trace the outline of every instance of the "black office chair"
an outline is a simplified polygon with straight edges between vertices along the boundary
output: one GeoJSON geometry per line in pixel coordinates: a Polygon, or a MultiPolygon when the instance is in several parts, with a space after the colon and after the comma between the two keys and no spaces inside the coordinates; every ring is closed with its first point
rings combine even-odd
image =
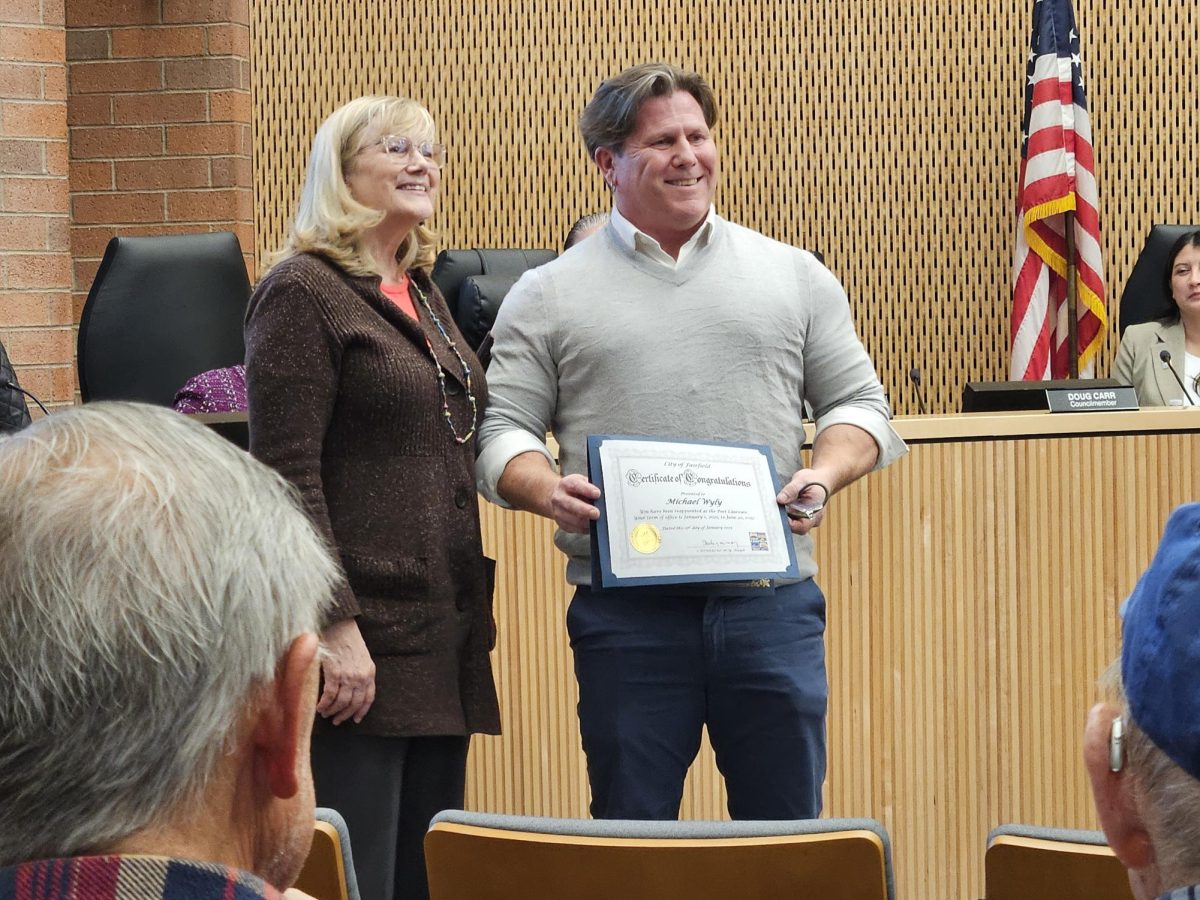
{"type": "Polygon", "coordinates": [[[122,399],[171,406],[176,391],[191,377],[205,370],[235,365],[244,362],[243,320],[251,289],[240,245],[234,233],[223,232],[149,237],[115,237],[110,241],[82,312],[77,347],[80,392],[83,400],[122,399]]]}
{"type": "Polygon", "coordinates": [[[490,329],[504,297],[524,272],[554,259],[556,254],[550,250],[493,249],[471,249],[467,250],[443,250],[438,256],[431,276],[444,297],[461,332],[473,350],[477,350],[490,329]]]}
{"type": "Polygon", "coordinates": [[[1200,229],[1200,225],[1153,225],[1144,246],[1136,261],[1121,297],[1119,312],[1119,331],[1121,336],[1129,325],[1161,319],[1173,313],[1175,307],[1164,294],[1163,283],[1163,273],[1168,262],[1167,257],[1171,247],[1184,234],[1200,229]]]}
{"type": "Polygon", "coordinates": [[[11,433],[19,430],[30,424],[31,418],[24,396],[18,388],[16,374],[1,342],[0,344],[0,434],[11,433]]]}

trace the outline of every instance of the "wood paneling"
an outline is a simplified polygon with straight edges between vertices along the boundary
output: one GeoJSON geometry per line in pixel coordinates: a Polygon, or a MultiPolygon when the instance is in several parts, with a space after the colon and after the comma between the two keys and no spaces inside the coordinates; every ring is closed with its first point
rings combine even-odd
{"type": "MultiPolygon", "coordinates": [[[[1200,411],[1172,410],[1122,414],[979,416],[947,419],[940,430],[921,418],[896,424],[910,438],[911,454],[836,496],[817,538],[820,583],[828,598],[829,766],[824,813],[833,816],[872,816],[884,822],[893,839],[898,896],[943,900],[981,896],[985,835],[997,824],[1014,821],[1070,827],[1097,827],[1080,759],[1080,737],[1085,713],[1095,698],[1094,681],[1118,649],[1118,607],[1149,560],[1171,508],[1200,494],[1197,458],[1200,411]],[[1015,426],[1025,436],[989,438],[1015,426]]],[[[504,736],[474,740],[467,803],[473,809],[543,815],[586,816],[588,794],[575,714],[576,690],[563,619],[570,593],[548,521],[483,504],[485,546],[499,561],[497,606],[500,640],[494,659],[500,684],[504,736]]],[[[723,792],[707,745],[691,773],[682,813],[685,818],[725,818],[723,792]]]]}
{"type": "MultiPolygon", "coordinates": [[[[607,206],[607,198],[575,132],[579,112],[600,81],[629,64],[658,58],[702,71],[718,92],[723,172],[716,205],[725,216],[787,242],[818,250],[847,287],[859,330],[899,413],[918,411],[908,371],[920,366],[931,412],[956,411],[965,382],[1006,377],[1015,190],[1031,0],[881,4],[872,0],[668,0],[595,4],[581,0],[470,0],[421,8],[357,0],[255,0],[251,4],[256,232],[260,257],[281,243],[298,194],[312,136],[319,122],[341,103],[367,92],[403,93],[430,107],[451,149],[435,225],[448,247],[558,247],[575,217],[607,206]]],[[[1111,298],[1117,298],[1153,222],[1200,222],[1200,195],[1193,188],[1193,111],[1200,107],[1200,43],[1193,40],[1193,3],[1136,0],[1078,1],[1076,7],[1093,124],[1105,268],[1111,298]]],[[[1116,347],[1115,315],[1096,370],[1106,375],[1116,347]]]]}
{"type": "MultiPolygon", "coordinates": [[[[898,412],[917,411],[907,371],[921,367],[931,412],[955,411],[965,381],[1005,377],[1019,128],[1030,9],[1028,0],[882,5],[868,0],[587,2],[580,0],[478,0],[416,8],[356,0],[255,0],[251,3],[257,253],[260,259],[283,240],[317,124],[338,105],[368,91],[409,94],[429,105],[451,150],[435,224],[445,246],[558,247],[571,221],[608,203],[575,131],[579,112],[601,79],[634,62],[660,58],[703,71],[721,103],[722,215],[787,242],[819,250],[847,288],[860,332],[898,412]]],[[[1148,559],[1170,507],[1197,494],[1195,438],[1170,433],[918,443],[909,458],[839,495],[817,542],[829,607],[830,755],[827,813],[876,815],[893,831],[901,897],[979,897],[983,840],[989,825],[1015,819],[1065,825],[1093,825],[1078,759],[1078,734],[1096,675],[1117,644],[1116,606],[1148,559]]],[[[1193,4],[1182,2],[1076,2],[1094,133],[1112,327],[1097,368],[1106,375],[1115,349],[1116,299],[1152,222],[1200,222],[1200,195],[1192,189],[1192,111],[1200,106],[1200,43],[1191,40],[1193,4]]],[[[587,791],[574,717],[575,689],[562,621],[569,593],[547,523],[485,506],[487,545],[499,559],[501,643],[495,656],[507,734],[474,742],[470,799],[475,808],[538,814],[585,815],[587,791]]],[[[721,816],[722,792],[706,747],[688,783],[685,816],[721,816]]]]}

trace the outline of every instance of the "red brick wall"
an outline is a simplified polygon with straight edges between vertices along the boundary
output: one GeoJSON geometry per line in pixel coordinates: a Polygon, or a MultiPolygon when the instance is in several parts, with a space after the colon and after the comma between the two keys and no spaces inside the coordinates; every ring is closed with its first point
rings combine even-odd
{"type": "Polygon", "coordinates": [[[110,236],[229,230],[237,233],[250,265],[254,245],[251,163],[248,0],[66,0],[66,49],[69,89],[67,112],[70,135],[71,241],[76,322],[110,236]]]}
{"type": "Polygon", "coordinates": [[[22,385],[50,404],[69,404],[76,398],[75,333],[82,306],[109,237],[118,234],[134,235],[229,230],[238,234],[250,269],[254,244],[250,122],[248,0],[0,0],[0,338],[14,361],[22,385]]]}
{"type": "Polygon", "coordinates": [[[0,0],[0,338],[17,368],[19,382],[49,405],[72,402],[74,390],[74,336],[72,324],[66,105],[66,72],[64,62],[64,12],[61,0],[0,0]]]}

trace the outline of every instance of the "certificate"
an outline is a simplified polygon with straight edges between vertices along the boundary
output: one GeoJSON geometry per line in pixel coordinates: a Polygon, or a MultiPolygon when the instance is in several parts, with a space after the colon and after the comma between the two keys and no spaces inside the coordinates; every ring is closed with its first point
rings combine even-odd
{"type": "Polygon", "coordinates": [[[779,485],[769,448],[763,445],[599,435],[588,436],[589,479],[601,489],[602,496],[596,503],[602,515],[592,528],[593,577],[601,588],[664,583],[754,580],[798,575],[795,552],[785,512],[776,500],[779,485]]]}

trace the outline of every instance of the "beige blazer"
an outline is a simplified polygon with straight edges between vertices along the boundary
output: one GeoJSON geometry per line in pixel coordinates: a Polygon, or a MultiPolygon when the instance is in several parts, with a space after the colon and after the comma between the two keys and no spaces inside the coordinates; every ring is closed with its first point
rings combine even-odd
{"type": "Polygon", "coordinates": [[[1172,368],[1182,381],[1184,375],[1185,341],[1183,325],[1179,322],[1168,324],[1163,321],[1155,321],[1128,326],[1121,340],[1113,369],[1113,377],[1124,383],[1134,385],[1140,406],[1180,406],[1188,403],[1179,385],[1160,357],[1160,352],[1165,349],[1170,352],[1172,368]]]}

